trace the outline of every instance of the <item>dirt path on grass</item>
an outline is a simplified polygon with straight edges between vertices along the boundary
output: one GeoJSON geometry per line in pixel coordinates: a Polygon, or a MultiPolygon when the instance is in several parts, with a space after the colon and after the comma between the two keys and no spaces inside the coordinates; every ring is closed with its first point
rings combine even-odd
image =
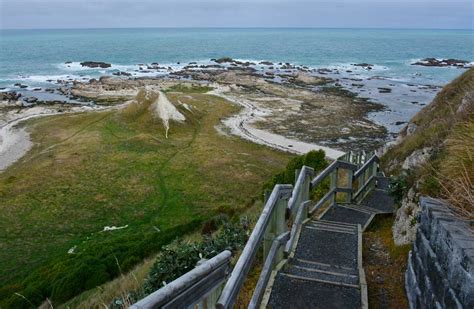
{"type": "Polygon", "coordinates": [[[232,133],[258,144],[262,144],[276,149],[299,154],[303,154],[313,150],[324,150],[328,158],[335,160],[344,154],[344,152],[334,149],[315,144],[309,143],[287,138],[283,136],[259,129],[255,128],[252,124],[271,112],[268,110],[264,110],[258,107],[252,101],[232,96],[229,92],[229,88],[216,84],[212,84],[215,89],[207,93],[226,99],[226,100],[243,107],[242,111],[238,114],[224,120],[223,123],[230,128],[232,133]]]}

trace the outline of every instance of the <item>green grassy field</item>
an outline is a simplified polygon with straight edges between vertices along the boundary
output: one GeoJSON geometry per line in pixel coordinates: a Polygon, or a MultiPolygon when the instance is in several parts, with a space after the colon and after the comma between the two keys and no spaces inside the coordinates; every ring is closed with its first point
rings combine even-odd
{"type": "Polygon", "coordinates": [[[35,146],[27,155],[0,175],[0,212],[2,232],[0,236],[0,307],[27,307],[40,304],[48,298],[55,304],[61,303],[82,292],[110,280],[159,250],[161,246],[185,234],[200,228],[202,222],[220,213],[236,214],[251,206],[255,198],[259,197],[263,183],[284,167],[291,156],[235,137],[219,134],[215,128],[221,119],[237,112],[239,108],[219,98],[200,93],[183,93],[167,92],[168,99],[177,105],[178,100],[191,106],[191,110],[177,106],[187,119],[184,123],[172,123],[167,140],[161,120],[152,118],[149,108],[150,102],[140,93],[136,104],[132,104],[122,110],[56,116],[37,119],[28,123],[35,146]],[[105,226],[128,226],[119,230],[103,231],[105,226]],[[73,254],[67,252],[74,247],[73,254]]]}

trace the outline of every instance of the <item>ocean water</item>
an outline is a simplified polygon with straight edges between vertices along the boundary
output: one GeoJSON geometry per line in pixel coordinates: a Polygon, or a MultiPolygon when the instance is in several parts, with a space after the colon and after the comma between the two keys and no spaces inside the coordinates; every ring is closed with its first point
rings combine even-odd
{"type": "MultiPolygon", "coordinates": [[[[452,58],[474,61],[474,32],[470,30],[398,30],[375,29],[202,29],[88,29],[66,30],[0,30],[0,88],[24,91],[36,87],[48,87],[59,79],[87,79],[120,71],[128,71],[135,76],[167,74],[166,72],[138,73],[139,64],[157,62],[176,71],[189,62],[208,63],[210,59],[226,56],[241,60],[285,62],[316,68],[336,68],[348,79],[361,79],[368,85],[368,89],[352,88],[362,95],[387,105],[392,114],[387,120],[382,113],[371,115],[373,119],[397,130],[399,126],[394,123],[405,121],[431,99],[438,90],[432,89],[423,90],[425,86],[442,86],[462,73],[464,69],[412,66],[413,62],[425,57],[452,58]],[[111,69],[93,69],[80,67],[79,62],[88,60],[112,63],[111,69]],[[388,85],[394,88],[393,93],[383,96],[375,89],[388,85]],[[373,69],[369,71],[352,65],[363,62],[373,64],[373,69]],[[15,82],[30,86],[23,90],[14,87],[15,82]],[[417,85],[417,91],[410,91],[410,85],[417,85]],[[71,64],[64,63],[71,60],[71,64]]],[[[344,86],[351,88],[352,82],[345,82],[344,86]]]]}

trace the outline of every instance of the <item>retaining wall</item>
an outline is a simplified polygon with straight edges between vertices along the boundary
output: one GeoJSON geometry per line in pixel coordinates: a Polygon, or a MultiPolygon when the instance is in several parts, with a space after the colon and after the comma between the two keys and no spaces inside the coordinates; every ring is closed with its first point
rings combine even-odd
{"type": "Polygon", "coordinates": [[[405,285],[410,307],[415,309],[422,308],[474,308],[474,233],[469,227],[469,223],[459,219],[452,214],[444,203],[439,200],[428,198],[420,198],[421,211],[418,218],[419,224],[415,242],[409,255],[408,266],[406,273],[405,285]]]}

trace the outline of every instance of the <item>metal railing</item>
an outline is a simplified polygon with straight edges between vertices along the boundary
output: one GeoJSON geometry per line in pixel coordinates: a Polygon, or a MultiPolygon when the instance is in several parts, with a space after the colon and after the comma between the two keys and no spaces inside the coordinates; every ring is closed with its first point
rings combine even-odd
{"type": "MultiPolygon", "coordinates": [[[[163,288],[137,303],[131,308],[154,308],[158,306],[140,306],[154,303],[163,302],[166,297],[166,306],[181,304],[196,304],[203,303],[205,308],[232,308],[258,253],[262,248],[264,265],[249,305],[250,309],[259,307],[273,271],[284,263],[284,259],[289,258],[294,250],[303,224],[306,219],[317,212],[324,205],[331,206],[341,202],[345,203],[360,202],[370,191],[375,184],[374,180],[378,170],[378,158],[375,154],[369,159],[365,153],[349,153],[332,163],[320,173],[314,177],[314,169],[304,166],[296,174],[295,186],[278,184],[274,188],[270,195],[266,200],[264,208],[242,252],[219,297],[217,297],[223,282],[222,272],[218,272],[208,265],[206,271],[202,269],[202,265],[176,280],[163,288]],[[329,178],[330,183],[328,192],[315,203],[309,199],[311,192],[329,178]],[[205,283],[214,282],[221,282],[209,288],[200,288],[197,282],[205,283]],[[342,202],[338,197],[338,193],[346,194],[342,202]],[[340,177],[345,177],[344,185],[341,185],[340,177]],[[194,275],[185,276],[195,271],[194,275]],[[195,278],[201,275],[200,280],[195,278]]],[[[225,256],[230,258],[230,252],[225,256]]],[[[213,261],[216,257],[205,263],[213,261]]]]}

